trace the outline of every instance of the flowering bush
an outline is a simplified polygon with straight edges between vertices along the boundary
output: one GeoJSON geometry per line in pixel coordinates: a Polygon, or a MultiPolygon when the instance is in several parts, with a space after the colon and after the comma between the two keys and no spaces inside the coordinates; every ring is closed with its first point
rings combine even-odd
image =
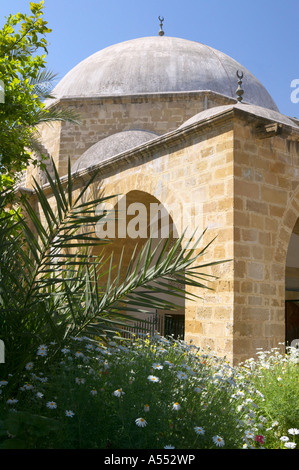
{"type": "Polygon", "coordinates": [[[287,347],[287,354],[282,354],[279,348],[274,348],[269,351],[261,350],[257,351],[257,359],[250,358],[243,364],[239,368],[241,374],[249,380],[253,386],[262,391],[262,395],[258,397],[257,403],[262,414],[265,417],[259,425],[260,429],[269,428],[268,420],[272,420],[272,433],[268,433],[267,441],[263,444],[257,435],[256,441],[270,448],[284,447],[289,448],[296,448],[295,442],[297,433],[295,432],[299,422],[299,404],[298,400],[299,392],[299,350],[292,347],[287,347]],[[288,435],[293,436],[293,443],[289,442],[290,438],[288,435]]]}
{"type": "Polygon", "coordinates": [[[296,446],[297,429],[283,430],[269,413],[265,415],[265,402],[264,393],[254,386],[252,378],[257,367],[253,360],[238,368],[233,368],[223,359],[217,358],[211,351],[203,352],[197,347],[178,340],[168,339],[158,336],[154,338],[139,338],[132,342],[117,340],[103,345],[85,337],[73,338],[66,347],[62,349],[60,361],[46,366],[47,353],[54,345],[39,347],[35,358],[25,366],[22,385],[4,380],[0,382],[1,400],[0,442],[2,447],[67,448],[161,449],[166,448],[186,449],[211,448],[272,448],[296,446]],[[285,435],[285,440],[280,440],[288,431],[293,441],[285,435]]]}

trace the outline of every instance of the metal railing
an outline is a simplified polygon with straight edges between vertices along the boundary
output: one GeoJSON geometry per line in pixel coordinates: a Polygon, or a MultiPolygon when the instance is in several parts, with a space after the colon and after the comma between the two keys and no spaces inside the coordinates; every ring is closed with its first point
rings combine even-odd
{"type": "Polygon", "coordinates": [[[151,315],[145,319],[141,319],[135,318],[126,326],[125,326],[121,332],[122,336],[127,338],[140,337],[148,335],[151,337],[158,333],[163,336],[172,336],[176,338],[180,337],[182,340],[184,337],[184,315],[173,315],[157,312],[151,315]]]}

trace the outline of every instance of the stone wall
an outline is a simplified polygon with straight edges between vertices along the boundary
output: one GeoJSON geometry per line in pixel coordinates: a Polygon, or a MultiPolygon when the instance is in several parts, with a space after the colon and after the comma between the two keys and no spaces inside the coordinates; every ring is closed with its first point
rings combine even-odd
{"type": "Polygon", "coordinates": [[[294,136],[285,128],[281,135],[260,139],[255,132],[255,126],[247,126],[245,121],[235,124],[234,190],[234,228],[235,291],[234,308],[234,357],[239,361],[254,355],[257,348],[270,349],[285,341],[285,280],[286,256],[291,234],[299,214],[298,196],[299,156],[298,134],[294,136]]]}
{"type": "MultiPolygon", "coordinates": [[[[216,237],[206,254],[202,258],[201,263],[233,259],[233,149],[234,137],[231,123],[224,123],[219,130],[204,125],[194,133],[188,134],[176,142],[174,138],[154,147],[149,155],[139,152],[134,158],[132,154],[128,159],[103,169],[100,178],[105,195],[120,194],[127,194],[135,190],[143,191],[144,200],[149,193],[162,203],[171,215],[180,236],[190,221],[192,225],[186,235],[192,234],[193,229],[198,228],[198,236],[205,228],[207,231],[200,245],[200,249],[216,237]]],[[[187,341],[191,340],[202,347],[209,346],[222,355],[232,358],[233,306],[233,261],[206,268],[202,268],[203,273],[220,277],[206,284],[215,290],[198,290],[194,292],[202,298],[195,302],[187,301],[185,305],[186,323],[185,328],[187,341]]]]}
{"type": "Polygon", "coordinates": [[[171,93],[115,97],[106,97],[87,99],[70,99],[59,102],[59,106],[73,111],[80,116],[81,121],[79,125],[64,122],[51,125],[41,125],[40,130],[42,140],[58,167],[60,175],[67,174],[67,162],[69,157],[73,163],[90,147],[102,139],[112,134],[126,130],[137,129],[151,131],[161,135],[176,129],[187,120],[199,112],[210,107],[236,102],[232,98],[226,97],[210,92],[187,92],[185,93],[171,93]]]}
{"type": "MultiPolygon", "coordinates": [[[[270,348],[285,340],[285,278],[286,256],[291,234],[299,215],[299,154],[298,133],[284,126],[279,134],[268,137],[256,131],[256,126],[263,124],[260,118],[250,118],[250,123],[244,114],[232,112],[178,131],[173,131],[138,151],[132,150],[108,163],[102,163],[99,167],[99,175],[96,184],[96,191],[104,190],[104,195],[128,194],[137,190],[145,201],[150,196],[162,203],[171,215],[180,236],[188,224],[187,214],[193,214],[190,220],[199,228],[199,233],[207,228],[201,248],[216,237],[202,259],[202,263],[221,262],[212,267],[203,269],[204,273],[218,276],[208,285],[215,290],[202,290],[196,302],[185,301],[185,322],[186,340],[203,347],[209,346],[219,355],[226,356],[231,362],[236,363],[255,355],[257,348],[270,348]]],[[[60,145],[61,157],[60,168],[63,174],[66,152],[60,145]]],[[[74,184],[80,185],[81,178],[88,176],[86,170],[75,179],[74,184]]],[[[68,133],[74,132],[74,141],[68,143],[74,146],[76,136],[75,127],[69,126],[68,133]]],[[[78,135],[78,140],[88,128],[88,119],[78,135]]],[[[128,121],[119,119],[114,126],[121,128],[128,121]]],[[[173,128],[179,124],[174,116],[173,128]]],[[[99,128],[87,132],[98,134],[99,128]]],[[[151,131],[150,118],[146,124],[151,131]]],[[[64,140],[66,128],[61,133],[64,140]]],[[[90,142],[96,137],[90,134],[90,142]]],[[[102,133],[108,132],[108,126],[102,133]]]]}

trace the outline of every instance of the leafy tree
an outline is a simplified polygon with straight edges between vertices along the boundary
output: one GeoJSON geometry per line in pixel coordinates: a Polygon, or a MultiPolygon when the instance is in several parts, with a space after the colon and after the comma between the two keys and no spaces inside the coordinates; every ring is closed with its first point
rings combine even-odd
{"type": "Polygon", "coordinates": [[[42,166],[43,155],[41,152],[41,148],[39,139],[40,137],[38,127],[40,124],[47,123],[51,123],[55,121],[71,122],[76,124],[80,124],[80,116],[73,111],[66,109],[62,109],[56,106],[49,107],[45,108],[44,104],[45,100],[54,98],[52,93],[53,85],[57,75],[47,69],[42,69],[37,75],[36,77],[30,79],[30,84],[32,87],[32,95],[36,96],[43,104],[36,111],[34,115],[34,119],[31,125],[31,131],[29,145],[31,150],[34,152],[38,159],[35,163],[42,166]]]}
{"type": "Polygon", "coordinates": [[[12,186],[18,173],[25,169],[30,159],[35,164],[39,163],[32,158],[32,150],[36,151],[38,147],[37,143],[38,137],[36,127],[39,123],[57,120],[72,120],[76,121],[77,117],[60,110],[52,110],[45,108],[44,100],[51,96],[50,92],[55,75],[46,70],[47,41],[45,37],[51,31],[43,17],[43,0],[39,3],[30,3],[31,16],[20,13],[9,15],[5,24],[0,33],[0,81],[4,86],[4,98],[0,104],[0,188],[12,186]]]}
{"type": "Polygon", "coordinates": [[[39,3],[30,3],[31,15],[22,14],[10,15],[0,33],[0,78],[4,85],[4,102],[0,106],[0,173],[11,173],[21,171],[30,158],[30,154],[28,150],[33,130],[31,126],[35,124],[35,115],[43,106],[38,96],[34,94],[34,85],[31,81],[36,79],[41,69],[45,68],[45,54],[47,50],[47,42],[44,36],[51,31],[47,26],[47,22],[43,20],[42,15],[43,2],[39,3]],[[43,55],[37,54],[41,50],[43,55]]]}

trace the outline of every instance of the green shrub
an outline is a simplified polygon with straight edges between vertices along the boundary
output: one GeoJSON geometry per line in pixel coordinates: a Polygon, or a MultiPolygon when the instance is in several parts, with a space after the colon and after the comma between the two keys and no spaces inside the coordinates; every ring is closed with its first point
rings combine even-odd
{"type": "MultiPolygon", "coordinates": [[[[277,441],[280,437],[289,435],[288,430],[294,428],[298,428],[299,418],[299,351],[294,348],[287,348],[287,354],[282,354],[278,348],[274,348],[270,351],[259,351],[257,360],[250,359],[243,364],[242,373],[249,378],[253,386],[262,392],[262,397],[259,398],[258,403],[260,409],[266,418],[273,422],[278,422],[280,425],[275,427],[275,434],[268,445],[274,448],[277,446],[277,441]]],[[[296,444],[299,445],[299,439],[296,444]]]]}
{"type": "Polygon", "coordinates": [[[7,385],[2,384],[2,412],[6,414],[6,424],[9,438],[2,436],[2,447],[17,447],[24,438],[23,433],[24,426],[20,426],[20,432],[13,427],[15,420],[32,419],[30,438],[26,444],[36,448],[161,449],[169,445],[177,449],[197,449],[259,447],[280,447],[280,433],[284,428],[274,425],[277,417],[268,412],[264,386],[259,382],[259,389],[253,381],[258,368],[252,361],[240,368],[233,368],[225,360],[182,341],[162,338],[158,335],[154,338],[139,338],[132,342],[118,340],[104,344],[92,341],[84,337],[73,339],[61,352],[61,360],[46,364],[47,351],[55,345],[49,345],[44,356],[36,356],[24,372],[21,386],[13,398],[6,395],[7,385]],[[14,422],[9,421],[7,417],[12,414],[10,408],[14,409],[14,422]],[[255,441],[255,436],[264,436],[259,442],[255,441]],[[39,425],[42,430],[39,436],[39,425]]]}

